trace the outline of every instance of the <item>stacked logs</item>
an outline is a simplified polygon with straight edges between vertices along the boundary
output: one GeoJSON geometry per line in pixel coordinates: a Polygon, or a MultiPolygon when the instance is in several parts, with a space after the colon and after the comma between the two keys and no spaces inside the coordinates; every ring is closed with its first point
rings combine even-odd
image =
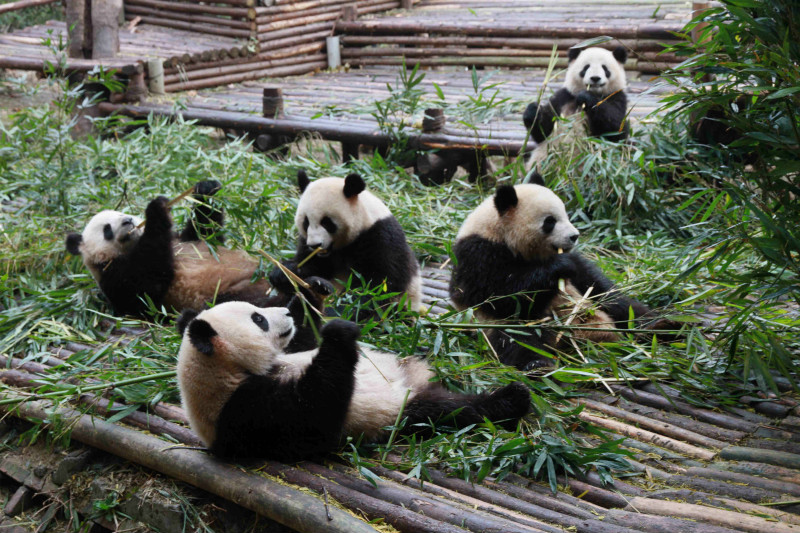
{"type": "Polygon", "coordinates": [[[325,39],[332,34],[334,22],[344,17],[354,19],[356,15],[380,12],[400,7],[401,0],[272,0],[266,3],[253,0],[223,0],[213,5],[173,0],[126,0],[126,17],[131,20],[137,18],[144,23],[238,39],[244,44],[235,55],[221,51],[199,61],[181,56],[172,58],[164,63],[164,89],[168,92],[199,89],[269,77],[278,77],[303,74],[327,67],[325,39]]]}
{"type": "Polygon", "coordinates": [[[524,68],[548,66],[554,45],[558,55],[557,68],[567,65],[567,50],[582,41],[600,36],[608,36],[615,39],[611,46],[624,45],[632,52],[625,68],[647,73],[658,73],[681,62],[677,56],[662,54],[663,43],[674,42],[690,12],[677,4],[666,7],[667,15],[660,16],[653,7],[619,0],[609,7],[608,2],[590,6],[550,1],[529,2],[520,0],[501,6],[490,2],[422,0],[407,17],[352,21],[339,21],[336,26],[342,45],[342,60],[353,66],[419,64],[423,66],[450,66],[524,68]]]}

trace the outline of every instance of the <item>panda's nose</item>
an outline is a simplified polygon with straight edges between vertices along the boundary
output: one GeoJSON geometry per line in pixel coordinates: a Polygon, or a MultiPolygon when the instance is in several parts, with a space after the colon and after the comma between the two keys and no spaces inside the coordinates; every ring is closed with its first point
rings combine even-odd
{"type": "Polygon", "coordinates": [[[579,233],[577,233],[575,234],[570,236],[569,238],[573,243],[577,241],[579,237],[579,233]]]}
{"type": "Polygon", "coordinates": [[[594,83],[597,83],[602,79],[598,76],[591,76],[590,80],[594,83]]]}

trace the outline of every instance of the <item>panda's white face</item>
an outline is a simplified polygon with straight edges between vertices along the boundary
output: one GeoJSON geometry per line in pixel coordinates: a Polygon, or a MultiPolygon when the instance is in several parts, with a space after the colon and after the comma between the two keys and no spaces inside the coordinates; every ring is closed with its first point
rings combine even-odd
{"type": "Polygon", "coordinates": [[[625,54],[623,50],[614,52],[598,47],[592,47],[580,51],[576,57],[570,61],[566,74],[565,87],[575,96],[581,91],[587,90],[598,95],[608,95],[626,89],[626,76],[623,64],[625,60],[625,54]]]}
{"type": "Polygon", "coordinates": [[[142,235],[143,229],[136,227],[143,221],[138,217],[111,210],[105,210],[93,216],[81,234],[77,248],[82,257],[85,264],[97,279],[99,275],[99,266],[129,251],[142,235]]]}
{"type": "Polygon", "coordinates": [[[570,222],[564,205],[560,198],[548,188],[531,184],[523,184],[499,189],[495,196],[484,201],[465,221],[456,240],[475,234],[495,242],[501,242],[507,245],[511,251],[527,260],[539,260],[548,258],[562,251],[567,252],[573,248],[580,233],[570,222]]]}
{"type": "Polygon", "coordinates": [[[284,307],[260,308],[245,302],[225,302],[202,312],[190,322],[184,333],[184,337],[178,358],[192,358],[211,361],[220,368],[234,369],[260,375],[267,373],[273,365],[277,357],[284,352],[295,333],[295,326],[289,310],[284,307]]]}
{"type": "Polygon", "coordinates": [[[377,221],[391,215],[387,207],[376,197],[368,191],[363,190],[363,181],[360,188],[354,188],[359,192],[351,193],[349,197],[345,195],[345,178],[322,178],[309,183],[303,192],[298,205],[295,221],[298,232],[304,238],[309,249],[322,248],[320,256],[349,244],[363,231],[369,228],[377,221]]]}

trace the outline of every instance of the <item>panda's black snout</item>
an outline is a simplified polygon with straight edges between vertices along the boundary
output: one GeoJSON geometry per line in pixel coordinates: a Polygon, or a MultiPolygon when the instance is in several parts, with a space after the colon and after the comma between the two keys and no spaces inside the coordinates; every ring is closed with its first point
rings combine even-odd
{"type": "Polygon", "coordinates": [[[574,243],[578,240],[579,236],[579,233],[575,233],[577,234],[572,235],[569,237],[570,241],[574,243]]]}
{"type": "Polygon", "coordinates": [[[591,76],[590,80],[595,84],[599,83],[601,79],[599,76],[591,76]]]}

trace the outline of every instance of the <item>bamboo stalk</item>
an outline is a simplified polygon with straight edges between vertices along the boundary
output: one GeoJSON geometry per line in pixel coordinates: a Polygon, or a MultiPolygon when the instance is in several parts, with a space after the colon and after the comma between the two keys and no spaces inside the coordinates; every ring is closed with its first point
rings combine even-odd
{"type": "Polygon", "coordinates": [[[710,507],[684,503],[673,502],[639,497],[634,497],[626,509],[633,511],[671,517],[677,516],[693,520],[708,522],[721,526],[752,533],[797,533],[800,529],[791,525],[773,521],[769,521],[763,518],[710,507]]]}
{"type": "Polygon", "coordinates": [[[237,467],[226,464],[201,452],[189,449],[175,448],[167,450],[164,442],[156,438],[88,416],[45,402],[37,401],[22,404],[14,410],[2,409],[14,416],[36,420],[52,420],[55,414],[71,431],[71,438],[192,485],[226,499],[302,533],[332,532],[351,533],[374,533],[374,528],[336,508],[326,509],[320,500],[299,490],[275,482],[237,467]],[[331,514],[332,520],[328,520],[327,513],[331,514]]]}

